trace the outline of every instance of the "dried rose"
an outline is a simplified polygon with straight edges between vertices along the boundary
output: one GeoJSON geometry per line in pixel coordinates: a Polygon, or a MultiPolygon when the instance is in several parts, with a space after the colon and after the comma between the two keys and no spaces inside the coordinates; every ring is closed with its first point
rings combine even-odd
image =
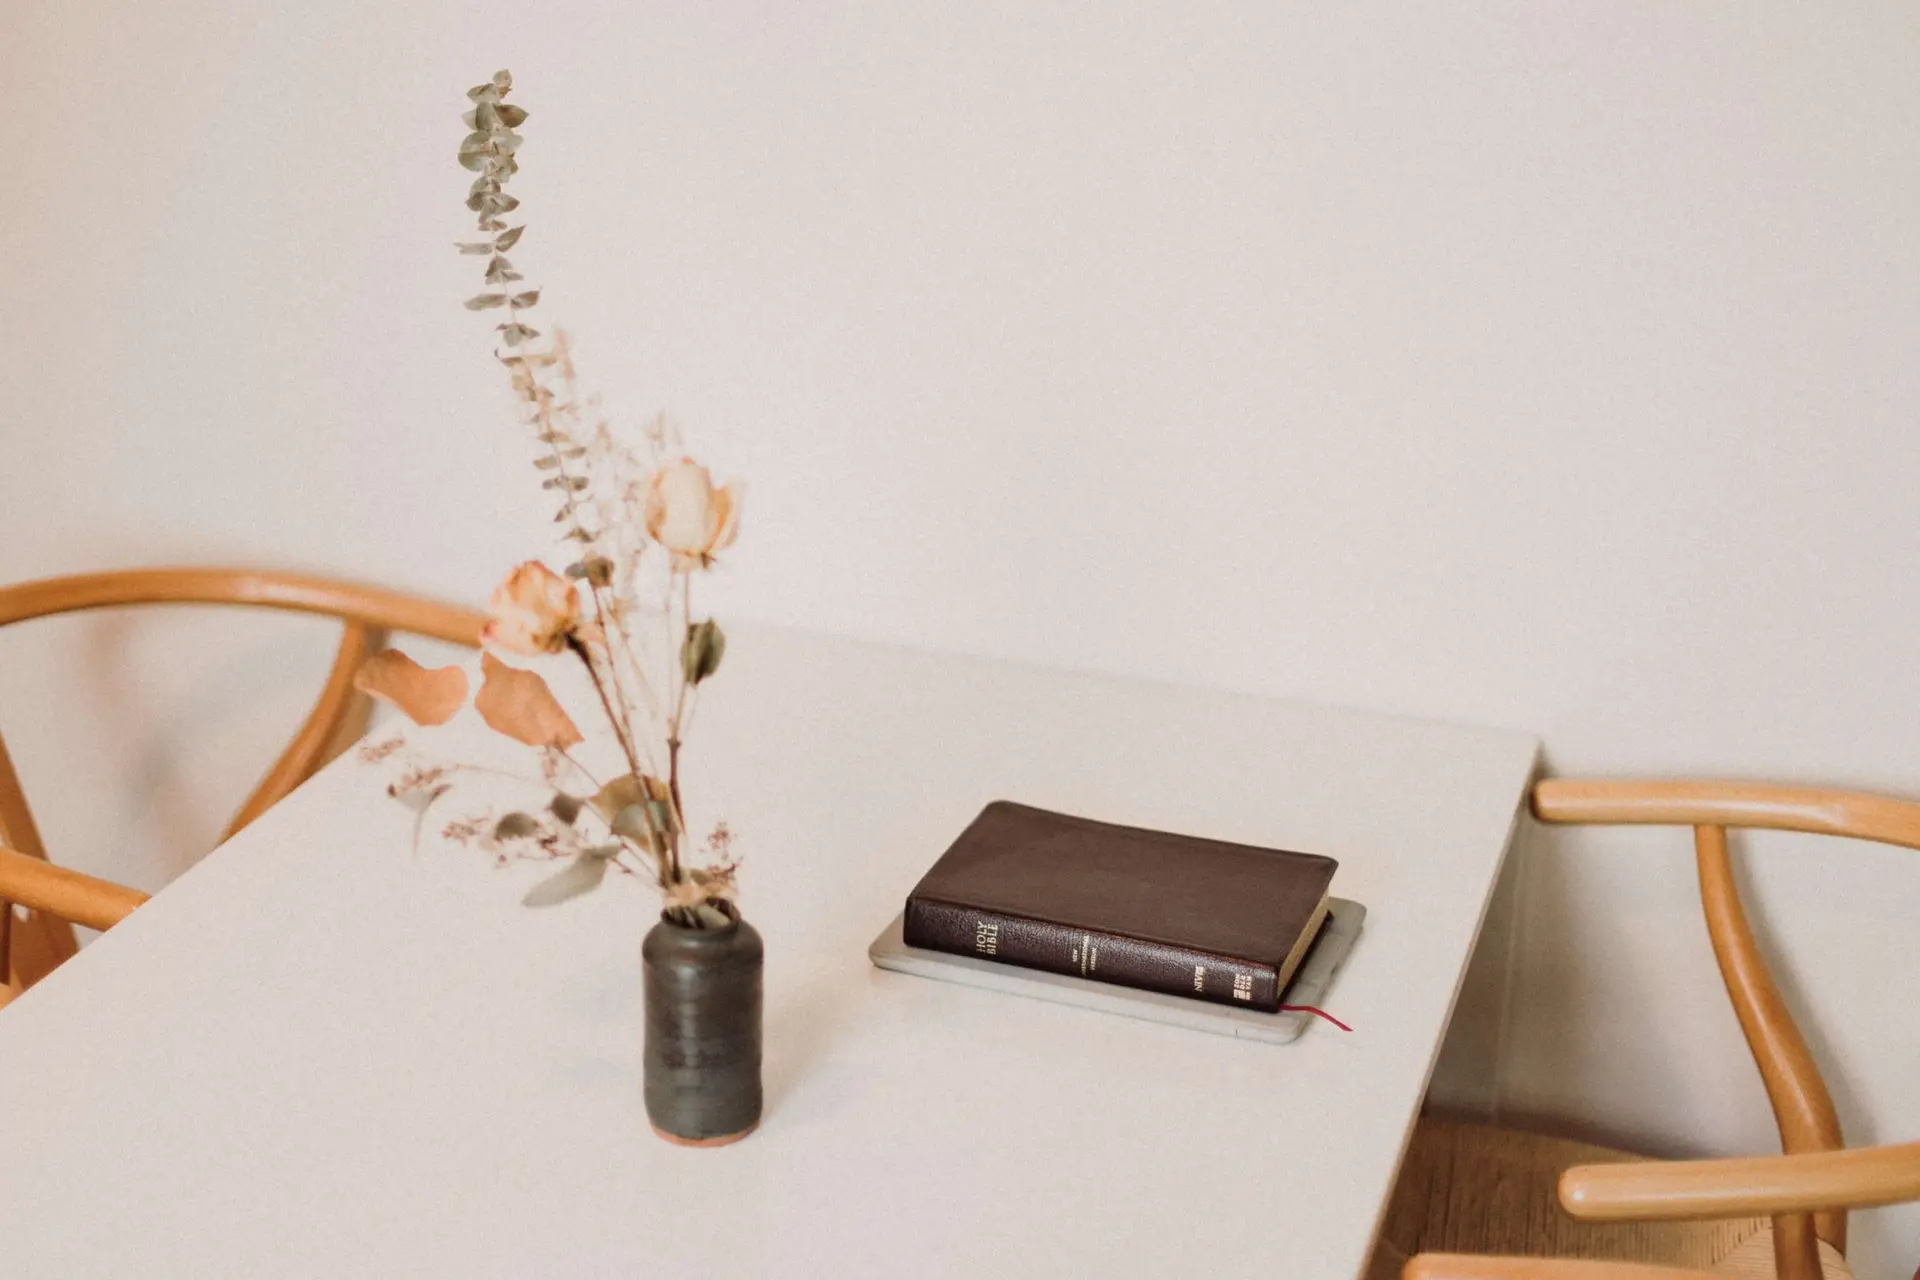
{"type": "Polygon", "coordinates": [[[468,688],[467,677],[458,665],[426,670],[399,650],[388,649],[375,654],[364,661],[355,675],[354,684],[357,689],[397,708],[417,723],[429,726],[443,724],[457,712],[465,700],[468,688]]]}
{"type": "Polygon", "coordinates": [[[530,746],[566,748],[583,741],[581,733],[538,674],[510,666],[487,654],[482,655],[483,685],[473,704],[485,723],[502,734],[530,746]]]}
{"type": "Polygon", "coordinates": [[[644,516],[647,533],[670,552],[675,570],[705,569],[712,563],[715,553],[731,544],[737,536],[740,500],[737,486],[715,487],[707,469],[685,458],[657,470],[649,480],[644,516]]]}
{"type": "Polygon", "coordinates": [[[515,568],[495,589],[487,602],[491,619],[482,631],[482,643],[513,653],[532,655],[558,652],[566,646],[567,638],[579,624],[579,596],[575,585],[537,561],[528,561],[515,568]]]}

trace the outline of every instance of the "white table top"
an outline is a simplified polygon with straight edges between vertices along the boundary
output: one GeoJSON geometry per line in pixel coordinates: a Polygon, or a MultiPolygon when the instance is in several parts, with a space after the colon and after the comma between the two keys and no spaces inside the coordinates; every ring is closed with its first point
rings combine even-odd
{"type": "Polygon", "coordinates": [[[719,1151],[680,1150],[651,1136],[640,1100],[638,944],[656,909],[628,883],[541,913],[516,905],[535,868],[492,869],[482,854],[431,844],[409,854],[410,816],[380,793],[383,774],[343,759],[0,1015],[0,1232],[8,1276],[954,1276],[1354,1276],[1362,1268],[1536,756],[1531,738],[740,627],[694,733],[688,781],[693,812],[725,813],[741,839],[744,907],[766,938],[765,1120],[755,1136],[719,1151]],[[1328,1001],[1354,1033],[1317,1025],[1291,1046],[1241,1041],[879,971],[865,949],[924,869],[984,803],[999,796],[1126,823],[1330,853],[1343,861],[1334,889],[1369,906],[1366,930],[1328,1001]]]}

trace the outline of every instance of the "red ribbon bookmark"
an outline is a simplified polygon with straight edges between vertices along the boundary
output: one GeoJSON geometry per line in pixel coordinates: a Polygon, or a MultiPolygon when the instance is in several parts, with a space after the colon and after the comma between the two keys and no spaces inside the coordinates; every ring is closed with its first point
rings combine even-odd
{"type": "MultiPolygon", "coordinates": [[[[1279,1006],[1279,1010],[1283,1012],[1292,1011],[1304,1011],[1324,1019],[1344,1031],[1351,1032],[1352,1028],[1344,1022],[1323,1010],[1314,1006],[1300,1005],[1288,1005],[1284,1004],[1279,1006]]],[[[1920,1276],[1915,1279],[1920,1280],[1920,1276]]]]}

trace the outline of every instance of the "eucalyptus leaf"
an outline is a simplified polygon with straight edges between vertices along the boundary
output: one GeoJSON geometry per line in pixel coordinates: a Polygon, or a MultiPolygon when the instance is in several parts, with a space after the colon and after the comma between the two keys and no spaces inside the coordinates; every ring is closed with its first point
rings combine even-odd
{"type": "Polygon", "coordinates": [[[649,819],[657,830],[670,833],[678,830],[678,824],[671,804],[664,800],[652,800],[646,806],[649,819]]]}
{"type": "Polygon", "coordinates": [[[502,340],[509,346],[517,346],[539,335],[539,331],[517,323],[499,326],[502,340]]]}
{"type": "Polygon", "coordinates": [[[399,792],[389,787],[389,795],[405,807],[417,815],[423,814],[428,807],[452,788],[444,784],[430,788],[418,788],[399,792]]]}
{"type": "Polygon", "coordinates": [[[525,109],[515,105],[501,104],[497,109],[497,113],[501,121],[509,127],[516,128],[523,123],[529,114],[525,109]]]}
{"type": "Polygon", "coordinates": [[[509,69],[502,69],[496,71],[491,78],[492,85],[502,92],[510,91],[512,84],[512,77],[509,69]]]}
{"type": "Polygon", "coordinates": [[[689,684],[697,685],[717,672],[725,653],[726,637],[713,619],[705,619],[689,627],[681,651],[681,660],[684,676],[689,684]]]}
{"type": "Polygon", "coordinates": [[[556,792],[548,806],[550,812],[563,823],[570,825],[574,823],[585,804],[584,800],[564,792],[556,792]]]}
{"type": "Polygon", "coordinates": [[[456,247],[462,255],[482,255],[491,253],[495,246],[490,242],[483,241],[481,242],[457,242],[456,247]]]}
{"type": "Polygon", "coordinates": [[[476,311],[495,308],[504,305],[507,299],[505,294],[495,293],[477,295],[466,300],[464,305],[467,309],[476,311]]]}
{"type": "Polygon", "coordinates": [[[514,295],[512,301],[515,308],[529,308],[537,304],[540,296],[540,291],[536,289],[514,295]]]}
{"type": "Polygon", "coordinates": [[[609,821],[609,827],[616,834],[647,848],[658,848],[657,833],[649,824],[647,806],[640,804],[630,804],[620,809],[609,821]]]}
{"type": "Polygon", "coordinates": [[[501,840],[523,838],[534,834],[540,830],[539,820],[527,813],[516,811],[504,815],[497,821],[492,834],[493,838],[501,840]]]}
{"type": "Polygon", "coordinates": [[[486,282],[490,284],[496,284],[506,280],[518,278],[514,273],[511,262],[503,256],[495,254],[489,262],[485,277],[486,282]]]}
{"type": "Polygon", "coordinates": [[[612,561],[603,556],[593,556],[568,566],[565,571],[566,576],[578,579],[586,579],[592,586],[603,587],[611,583],[613,571],[612,561]]]}
{"type": "Polygon", "coordinates": [[[601,854],[596,850],[585,850],[559,872],[535,884],[523,898],[523,905],[535,907],[556,905],[591,891],[603,881],[611,854],[601,854]]]}
{"type": "Polygon", "coordinates": [[[476,103],[482,102],[495,103],[499,101],[500,88],[493,84],[485,84],[470,88],[467,92],[467,96],[476,103]]]}
{"type": "Polygon", "coordinates": [[[492,245],[494,249],[502,251],[512,248],[516,244],[523,234],[525,229],[524,225],[509,229],[496,238],[492,245]]]}
{"type": "Polygon", "coordinates": [[[480,102],[470,114],[473,118],[473,128],[477,131],[492,133],[501,123],[496,104],[489,102],[480,102]]]}
{"type": "Polygon", "coordinates": [[[546,455],[534,459],[533,464],[537,469],[550,470],[560,466],[560,460],[554,456],[546,455]]]}

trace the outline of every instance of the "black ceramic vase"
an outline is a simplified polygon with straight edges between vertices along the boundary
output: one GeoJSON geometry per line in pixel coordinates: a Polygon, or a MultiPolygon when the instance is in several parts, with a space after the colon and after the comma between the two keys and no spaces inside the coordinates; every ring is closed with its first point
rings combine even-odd
{"type": "Polygon", "coordinates": [[[658,1136],[685,1146],[721,1146],[747,1136],[758,1124],[762,1111],[761,1048],[763,943],[753,926],[738,918],[724,929],[692,929],[661,918],[643,942],[645,1005],[644,1098],[649,1118],[658,1136]]]}

